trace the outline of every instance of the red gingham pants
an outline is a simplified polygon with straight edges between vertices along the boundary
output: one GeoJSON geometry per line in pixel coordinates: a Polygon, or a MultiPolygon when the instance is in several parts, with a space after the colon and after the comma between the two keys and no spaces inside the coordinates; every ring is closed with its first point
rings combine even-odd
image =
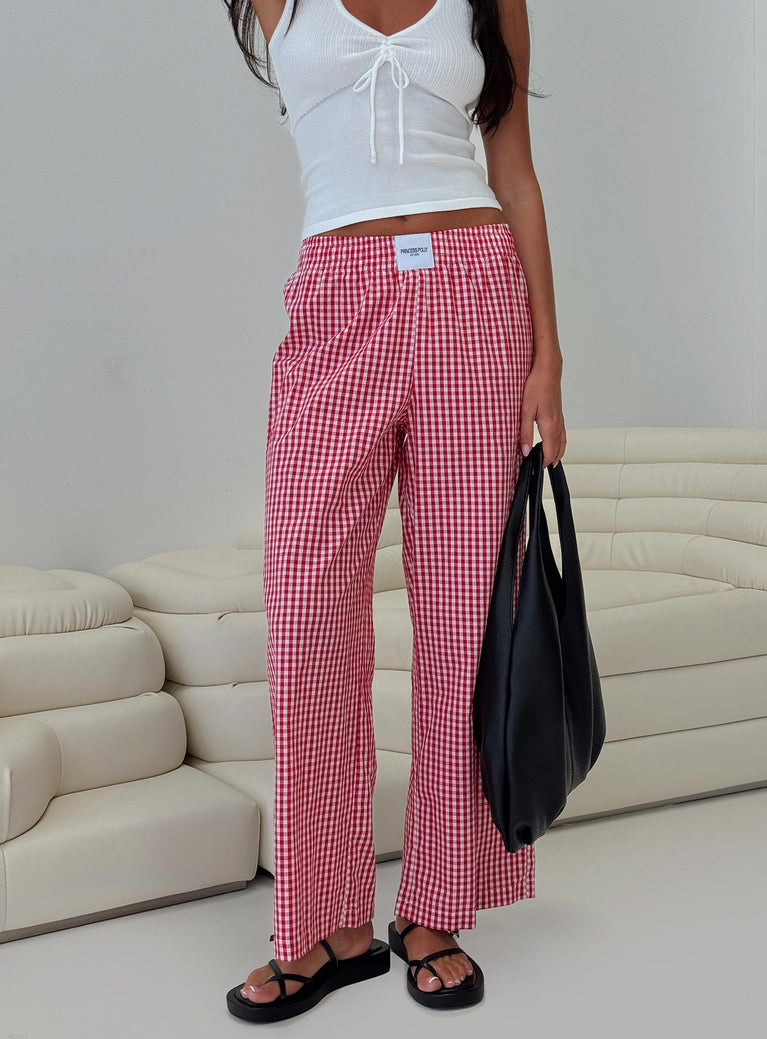
{"type": "MultiPolygon", "coordinates": [[[[267,623],[267,668],[275,752],[274,956],[296,960],[332,931],[373,920],[375,884],[372,802],[376,765],[372,707],[374,652],[372,593],[376,547],[396,474],[403,536],[402,556],[412,628],[412,761],[404,822],[402,873],[393,913],[431,928],[450,930],[476,927],[476,910],[534,897],[534,845],[507,853],[482,791],[478,754],[472,731],[472,695],[498,554],[522,456],[519,441],[521,393],[532,363],[533,345],[527,286],[508,223],[430,231],[434,266],[399,270],[392,236],[308,236],[300,244],[298,263],[282,289],[290,328],[273,355],[267,431],[263,589],[267,623]]],[[[523,527],[516,576],[520,575],[526,532],[523,527]]]]}

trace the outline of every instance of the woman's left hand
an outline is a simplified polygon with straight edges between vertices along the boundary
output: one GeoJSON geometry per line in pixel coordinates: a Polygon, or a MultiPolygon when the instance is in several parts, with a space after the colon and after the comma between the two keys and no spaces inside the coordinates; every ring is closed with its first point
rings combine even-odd
{"type": "Polygon", "coordinates": [[[533,422],[536,421],[542,442],[544,468],[550,463],[555,466],[563,455],[566,447],[566,434],[562,410],[561,391],[561,366],[544,361],[533,363],[524,385],[521,409],[520,442],[524,456],[529,453],[533,442],[533,422]]]}

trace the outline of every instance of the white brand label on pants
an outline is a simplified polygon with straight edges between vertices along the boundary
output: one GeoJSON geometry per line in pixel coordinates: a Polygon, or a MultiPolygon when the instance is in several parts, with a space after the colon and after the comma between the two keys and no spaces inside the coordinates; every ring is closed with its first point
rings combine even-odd
{"type": "Polygon", "coordinates": [[[419,268],[429,268],[434,267],[434,259],[430,232],[418,233],[395,235],[394,240],[398,270],[407,270],[419,268]]]}

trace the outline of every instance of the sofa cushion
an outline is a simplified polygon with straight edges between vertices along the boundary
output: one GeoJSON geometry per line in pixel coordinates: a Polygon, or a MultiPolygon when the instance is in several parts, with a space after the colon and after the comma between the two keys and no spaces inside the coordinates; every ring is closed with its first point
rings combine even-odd
{"type": "Polygon", "coordinates": [[[0,718],[0,844],[17,836],[35,825],[56,793],[61,772],[61,750],[55,734],[50,727],[33,717],[0,718]]]}
{"type": "Polygon", "coordinates": [[[238,880],[249,881],[255,874],[258,856],[259,808],[249,797],[185,764],[171,772],[131,782],[54,797],[40,821],[26,832],[2,845],[6,887],[0,893],[0,931],[34,926],[216,886],[238,880]]]}
{"type": "Polygon", "coordinates": [[[124,621],[130,617],[132,610],[131,599],[120,585],[100,575],[69,569],[41,570],[24,565],[4,564],[0,566],[0,637],[68,632],[99,627],[124,621]]]}
{"type": "Polygon", "coordinates": [[[187,736],[187,753],[202,760],[217,761],[271,759],[274,753],[268,683],[264,681],[223,683],[209,686],[187,685],[167,680],[164,688],[175,697],[182,709],[186,724],[187,736]]]}
{"type": "Polygon", "coordinates": [[[171,682],[194,686],[208,686],[266,680],[266,616],[264,611],[262,574],[263,550],[219,546],[165,552],[137,561],[120,564],[109,572],[110,578],[124,584],[133,599],[135,615],[153,630],[163,648],[166,678],[171,682]]]}
{"type": "Polygon", "coordinates": [[[248,549],[225,546],[214,546],[168,551],[152,555],[142,560],[125,562],[110,570],[107,577],[127,588],[135,606],[151,612],[170,614],[198,614],[263,611],[263,588],[260,580],[263,564],[263,550],[259,548],[248,549]]]}
{"type": "Polygon", "coordinates": [[[54,733],[60,749],[61,769],[56,793],[60,795],[72,792],[136,780],[176,769],[184,760],[187,746],[186,731],[183,714],[175,698],[162,689],[107,702],[37,712],[33,717],[35,721],[46,726],[54,733]]]}
{"type": "Polygon", "coordinates": [[[151,629],[133,616],[133,604],[126,590],[107,578],[71,570],[40,571],[30,567],[1,565],[0,570],[0,672],[2,676],[1,717],[131,697],[161,688],[165,673],[162,648],[151,629]]]}

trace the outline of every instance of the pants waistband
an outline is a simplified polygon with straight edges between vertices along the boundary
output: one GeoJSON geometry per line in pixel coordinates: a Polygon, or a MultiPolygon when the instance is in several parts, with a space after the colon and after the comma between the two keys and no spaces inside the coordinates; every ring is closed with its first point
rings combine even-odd
{"type": "MultiPolygon", "coordinates": [[[[397,269],[394,237],[407,239],[408,235],[330,235],[314,234],[303,239],[299,249],[297,267],[309,266],[313,269],[336,268],[340,266],[379,267],[397,269]]],[[[430,235],[435,267],[457,259],[470,260],[479,257],[507,258],[514,243],[512,233],[506,221],[463,227],[449,228],[417,233],[430,235]]]]}

